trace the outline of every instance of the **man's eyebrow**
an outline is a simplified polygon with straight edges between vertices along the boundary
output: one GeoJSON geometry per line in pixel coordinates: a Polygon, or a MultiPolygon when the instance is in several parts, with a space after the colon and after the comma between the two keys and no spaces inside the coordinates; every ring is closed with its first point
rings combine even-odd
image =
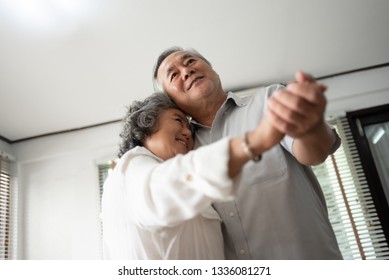
{"type": "Polygon", "coordinates": [[[193,54],[189,53],[183,53],[180,57],[181,61],[186,59],[189,58],[195,57],[193,54]]]}

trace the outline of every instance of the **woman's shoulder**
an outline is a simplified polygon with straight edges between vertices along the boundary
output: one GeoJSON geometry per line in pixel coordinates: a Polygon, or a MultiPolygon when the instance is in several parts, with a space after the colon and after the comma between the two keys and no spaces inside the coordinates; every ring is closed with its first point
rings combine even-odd
{"type": "Polygon", "coordinates": [[[128,151],[119,159],[118,164],[119,166],[123,166],[125,169],[129,164],[134,165],[146,163],[160,163],[164,161],[151,152],[146,148],[141,146],[138,146],[128,151]]]}

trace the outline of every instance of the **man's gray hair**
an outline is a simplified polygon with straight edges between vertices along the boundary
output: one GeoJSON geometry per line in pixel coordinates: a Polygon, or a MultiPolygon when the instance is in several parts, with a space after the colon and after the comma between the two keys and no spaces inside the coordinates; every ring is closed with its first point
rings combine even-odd
{"type": "Polygon", "coordinates": [[[211,63],[197,51],[195,49],[191,48],[185,49],[181,47],[175,46],[174,46],[167,49],[160,54],[154,66],[153,71],[153,86],[155,91],[160,91],[160,92],[164,91],[162,86],[157,79],[159,67],[166,58],[173,53],[180,51],[187,51],[191,53],[205,62],[210,66],[212,67],[211,63]]]}
{"type": "Polygon", "coordinates": [[[137,146],[144,146],[144,142],[146,138],[155,132],[156,126],[161,112],[171,108],[178,109],[177,105],[171,100],[169,96],[161,92],[156,92],[142,101],[135,101],[127,108],[128,110],[123,120],[123,128],[120,135],[121,139],[121,143],[119,147],[119,152],[118,154],[119,158],[129,150],[130,150],[137,146]]]}

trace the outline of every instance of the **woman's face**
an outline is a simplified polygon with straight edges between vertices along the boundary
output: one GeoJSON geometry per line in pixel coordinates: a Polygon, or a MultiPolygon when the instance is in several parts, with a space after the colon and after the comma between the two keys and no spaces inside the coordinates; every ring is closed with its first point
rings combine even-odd
{"type": "Polygon", "coordinates": [[[172,109],[167,109],[161,112],[158,120],[156,124],[156,129],[154,133],[147,137],[144,143],[144,146],[157,156],[164,160],[171,158],[178,154],[184,154],[193,149],[194,143],[189,122],[184,113],[180,110],[171,108],[172,109]]]}

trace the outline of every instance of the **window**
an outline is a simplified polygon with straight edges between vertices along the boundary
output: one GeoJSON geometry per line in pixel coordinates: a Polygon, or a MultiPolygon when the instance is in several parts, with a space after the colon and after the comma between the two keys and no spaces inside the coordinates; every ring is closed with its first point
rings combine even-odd
{"type": "Polygon", "coordinates": [[[330,122],[338,132],[343,141],[341,147],[322,164],[314,167],[313,169],[321,185],[326,198],[329,215],[330,220],[333,226],[342,254],[345,259],[389,259],[389,249],[376,208],[373,202],[369,186],[365,178],[358,152],[355,145],[349,126],[347,119],[343,117],[330,122]]]}
{"type": "Polygon", "coordinates": [[[11,181],[11,166],[10,162],[7,158],[0,156],[0,260],[5,260],[10,259],[10,203],[11,181]]]}
{"type": "MultiPolygon", "coordinates": [[[[104,183],[110,173],[113,169],[115,165],[115,161],[106,161],[108,162],[99,163],[97,164],[98,170],[99,190],[99,200],[100,208],[101,206],[101,202],[103,191],[103,189],[104,183]]],[[[101,244],[102,246],[103,229],[101,221],[100,222],[100,232],[101,244]]],[[[101,245],[100,249],[100,253],[102,259],[103,254],[103,250],[101,245]]],[[[101,212],[101,208],[100,209],[101,212]]]]}
{"type": "Polygon", "coordinates": [[[103,192],[103,186],[106,179],[115,166],[115,161],[108,161],[108,162],[100,164],[98,166],[99,185],[100,201],[101,203],[101,200],[103,192]]]}

